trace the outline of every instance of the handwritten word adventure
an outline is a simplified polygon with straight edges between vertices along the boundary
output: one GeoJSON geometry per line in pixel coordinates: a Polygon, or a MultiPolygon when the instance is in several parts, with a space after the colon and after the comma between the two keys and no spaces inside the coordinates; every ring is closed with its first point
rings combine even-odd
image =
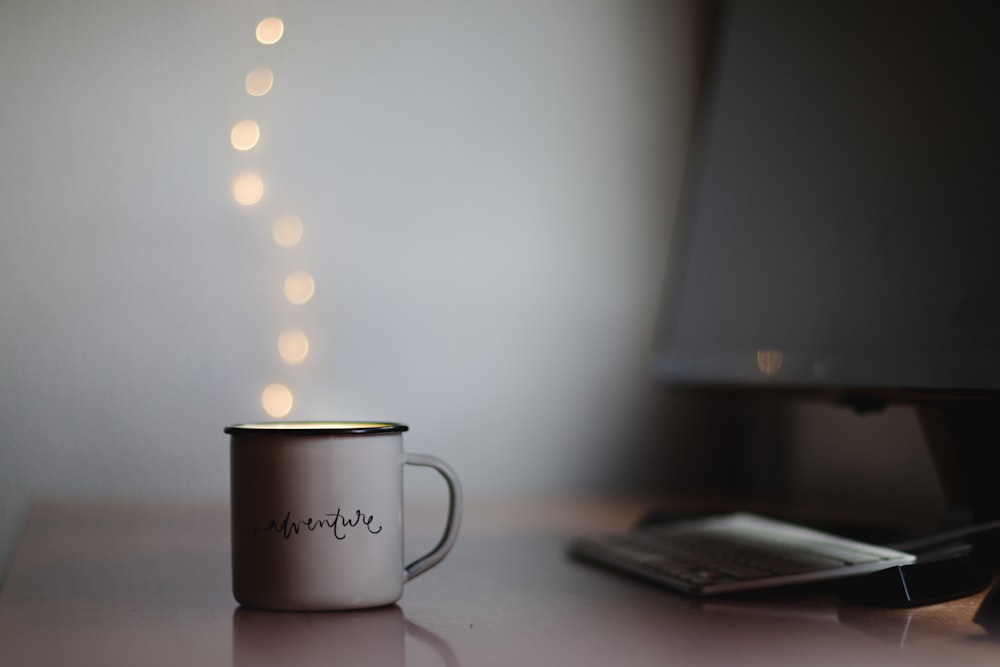
{"type": "Polygon", "coordinates": [[[376,528],[372,527],[374,516],[366,514],[360,510],[356,510],[354,516],[342,514],[339,507],[336,512],[326,514],[321,518],[308,517],[297,520],[292,520],[290,511],[280,520],[271,520],[266,527],[255,529],[255,532],[263,532],[270,531],[281,534],[286,540],[303,531],[314,532],[321,529],[332,531],[334,537],[338,540],[346,539],[348,529],[352,529],[362,525],[371,534],[379,534],[382,530],[381,524],[376,528]]]}

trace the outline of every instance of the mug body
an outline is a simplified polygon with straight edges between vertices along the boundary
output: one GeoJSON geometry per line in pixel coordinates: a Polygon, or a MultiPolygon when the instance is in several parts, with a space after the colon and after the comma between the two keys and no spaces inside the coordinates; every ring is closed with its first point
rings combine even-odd
{"type": "Polygon", "coordinates": [[[405,578],[403,564],[402,469],[404,458],[400,425],[387,425],[378,432],[341,433],[343,429],[285,428],[278,432],[233,426],[230,432],[232,557],[234,597],[241,605],[257,608],[291,610],[354,609],[392,604],[401,597],[405,578]]]}

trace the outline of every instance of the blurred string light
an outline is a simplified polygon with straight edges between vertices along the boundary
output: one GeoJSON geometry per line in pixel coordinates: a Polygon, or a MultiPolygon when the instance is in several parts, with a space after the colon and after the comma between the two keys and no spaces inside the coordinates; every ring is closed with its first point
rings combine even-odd
{"type": "Polygon", "coordinates": [[[301,240],[303,236],[304,230],[301,219],[294,215],[286,215],[277,219],[274,223],[272,229],[272,235],[276,244],[284,248],[290,248],[296,246],[301,240]]]}
{"type": "Polygon", "coordinates": [[[279,354],[284,361],[292,366],[300,363],[307,357],[309,349],[309,342],[305,333],[298,329],[291,328],[284,331],[280,334],[278,341],[279,354]]]}
{"type": "Polygon", "coordinates": [[[273,85],[273,72],[268,68],[267,67],[256,68],[250,71],[245,80],[245,89],[248,94],[257,97],[265,95],[270,91],[273,85]]]}
{"type": "Polygon", "coordinates": [[[250,150],[257,145],[260,137],[260,130],[258,124],[252,120],[244,120],[235,124],[231,131],[230,136],[231,145],[236,149],[242,151],[250,150]]]}
{"type": "Polygon", "coordinates": [[[264,186],[262,178],[258,174],[251,172],[247,172],[237,176],[233,181],[232,192],[234,198],[236,202],[244,206],[251,206],[256,204],[263,198],[264,186]]]}
{"type": "Polygon", "coordinates": [[[268,45],[272,45],[278,42],[284,34],[284,25],[282,19],[275,17],[264,18],[257,26],[256,31],[256,38],[261,44],[268,45]]]}
{"type": "Polygon", "coordinates": [[[275,383],[269,385],[263,390],[261,398],[262,406],[267,414],[275,418],[280,418],[286,416],[291,410],[294,404],[294,400],[291,391],[284,385],[275,383]]]}
{"type": "MultiPolygon", "coordinates": [[[[278,337],[277,346],[279,357],[288,365],[300,365],[309,355],[309,340],[305,332],[296,328],[287,328],[278,337]]],[[[270,383],[261,391],[261,405],[266,414],[277,419],[288,416],[295,403],[292,391],[283,383],[270,383]]],[[[236,176],[232,184],[232,196],[238,204],[248,207],[258,204],[264,197],[264,181],[258,173],[247,171],[236,176]]],[[[309,271],[297,270],[286,275],[283,285],[284,297],[292,305],[301,305],[311,301],[315,291],[315,282],[309,271]]],[[[272,237],[278,247],[291,248],[299,244],[304,234],[304,227],[300,218],[292,213],[277,217],[272,226],[272,237]]],[[[242,152],[249,151],[259,144],[262,129],[254,119],[244,119],[234,124],[230,132],[230,142],[233,148],[242,152]]],[[[253,68],[244,79],[245,92],[252,97],[260,97],[270,93],[274,83],[274,75],[270,67],[253,68]]],[[[256,41],[264,45],[274,45],[284,36],[284,22],[278,17],[268,17],[258,23],[255,30],[256,41]]]]}
{"type": "Polygon", "coordinates": [[[304,304],[311,300],[315,290],[315,283],[313,277],[307,271],[297,270],[287,275],[284,282],[284,293],[286,298],[291,304],[298,305],[304,304]]]}

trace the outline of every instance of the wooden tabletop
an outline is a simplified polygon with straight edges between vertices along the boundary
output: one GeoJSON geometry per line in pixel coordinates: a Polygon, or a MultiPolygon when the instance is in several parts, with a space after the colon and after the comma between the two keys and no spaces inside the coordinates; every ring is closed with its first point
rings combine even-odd
{"type": "MultiPolygon", "coordinates": [[[[601,504],[561,506],[527,505],[471,509],[456,549],[441,565],[409,584],[399,605],[363,612],[299,613],[267,612],[238,608],[230,593],[228,513],[224,504],[38,506],[27,517],[0,595],[0,665],[410,665],[742,665],[995,665],[1000,663],[1000,645],[971,621],[981,596],[912,610],[883,610],[844,604],[823,596],[764,595],[747,600],[702,602],[565,558],[567,536],[626,524],[630,516],[601,504]]],[[[411,539],[434,541],[432,520],[411,539]]]]}

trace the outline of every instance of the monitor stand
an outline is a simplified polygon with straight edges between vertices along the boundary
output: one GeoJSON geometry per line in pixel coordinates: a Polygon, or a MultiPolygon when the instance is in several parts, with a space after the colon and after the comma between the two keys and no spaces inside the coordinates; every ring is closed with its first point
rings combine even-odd
{"type": "Polygon", "coordinates": [[[955,523],[981,522],[1000,519],[1000,424],[1000,398],[967,399],[946,399],[917,404],[917,413],[950,511],[955,523]]]}

